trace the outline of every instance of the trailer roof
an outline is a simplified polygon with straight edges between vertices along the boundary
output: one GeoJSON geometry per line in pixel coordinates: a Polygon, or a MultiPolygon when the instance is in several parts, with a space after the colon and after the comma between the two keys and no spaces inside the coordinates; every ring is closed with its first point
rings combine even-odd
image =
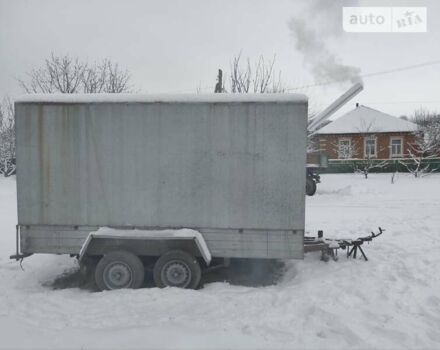
{"type": "Polygon", "coordinates": [[[18,103],[53,103],[57,104],[88,103],[183,103],[222,103],[245,102],[279,102],[304,103],[308,100],[307,96],[300,94],[281,93],[271,94],[213,94],[215,93],[207,94],[134,94],[101,93],[97,94],[30,94],[19,96],[14,101],[18,103]]]}

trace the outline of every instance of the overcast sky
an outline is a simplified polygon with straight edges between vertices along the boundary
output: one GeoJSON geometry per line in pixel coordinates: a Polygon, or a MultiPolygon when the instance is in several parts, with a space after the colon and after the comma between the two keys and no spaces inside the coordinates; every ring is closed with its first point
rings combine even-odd
{"type": "MultiPolygon", "coordinates": [[[[261,54],[269,58],[276,54],[276,68],[281,71],[286,85],[291,88],[317,83],[306,62],[311,59],[296,49],[296,39],[288,28],[290,18],[301,18],[325,41],[325,45],[341,63],[361,68],[361,75],[440,59],[440,0],[404,1],[354,1],[331,0],[323,1],[283,0],[165,0],[161,1],[111,0],[0,0],[0,96],[21,94],[16,78],[23,78],[28,71],[41,65],[50,53],[74,55],[91,61],[109,58],[130,70],[134,85],[140,92],[157,93],[195,92],[198,86],[205,92],[212,92],[218,67],[228,73],[232,56],[242,51],[242,55],[257,58],[261,54]],[[341,13],[343,5],[384,6],[428,6],[428,33],[342,33],[341,13]]],[[[342,111],[352,108],[358,102],[397,116],[409,115],[420,105],[440,112],[440,64],[365,79],[365,90],[342,111]]],[[[342,93],[350,85],[335,84],[323,87],[316,87],[299,90],[310,96],[314,108],[319,110],[342,93]]]]}

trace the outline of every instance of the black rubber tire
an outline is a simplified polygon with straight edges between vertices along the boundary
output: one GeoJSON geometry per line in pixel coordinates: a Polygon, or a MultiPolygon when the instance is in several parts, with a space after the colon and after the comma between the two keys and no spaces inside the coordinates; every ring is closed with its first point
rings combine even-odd
{"type": "Polygon", "coordinates": [[[156,286],[160,288],[169,287],[177,287],[191,289],[196,289],[200,283],[201,277],[201,268],[196,258],[187,252],[179,250],[166,251],[162,256],[161,255],[154,265],[153,276],[156,286]],[[189,274],[187,279],[181,283],[174,283],[167,279],[166,273],[172,264],[179,265],[189,274]]]}
{"type": "Polygon", "coordinates": [[[309,176],[307,176],[306,179],[306,194],[309,196],[313,196],[315,193],[317,189],[317,187],[316,182],[309,176]]]}
{"type": "Polygon", "coordinates": [[[131,252],[123,251],[114,251],[106,254],[100,259],[95,269],[95,281],[99,290],[109,290],[125,288],[130,288],[135,289],[139,288],[143,285],[145,277],[145,271],[144,266],[140,258],[131,252]],[[118,265],[124,269],[129,272],[129,280],[124,285],[118,286],[112,286],[106,278],[106,274],[111,272],[109,269],[118,265]]]}
{"type": "Polygon", "coordinates": [[[95,271],[98,260],[97,258],[93,257],[85,256],[87,257],[84,257],[80,264],[80,287],[85,288],[96,291],[97,289],[95,278],[95,271]]]}

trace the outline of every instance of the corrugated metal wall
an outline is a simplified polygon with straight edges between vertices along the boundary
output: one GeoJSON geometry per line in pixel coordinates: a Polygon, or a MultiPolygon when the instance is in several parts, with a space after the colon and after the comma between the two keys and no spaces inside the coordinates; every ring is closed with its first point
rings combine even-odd
{"type": "Polygon", "coordinates": [[[306,103],[126,103],[58,104],[16,103],[18,218],[20,224],[115,226],[129,225],[159,227],[274,229],[279,230],[304,229],[305,152],[306,144],[306,103]]]}

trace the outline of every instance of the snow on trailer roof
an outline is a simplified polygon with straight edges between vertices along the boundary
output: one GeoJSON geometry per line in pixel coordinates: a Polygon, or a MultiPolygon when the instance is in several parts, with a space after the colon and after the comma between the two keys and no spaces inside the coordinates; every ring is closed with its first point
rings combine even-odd
{"type": "Polygon", "coordinates": [[[305,95],[299,94],[282,93],[270,94],[220,94],[216,93],[206,94],[134,94],[101,93],[97,94],[29,94],[20,96],[14,100],[18,103],[51,103],[55,104],[90,103],[223,103],[246,102],[256,102],[260,103],[264,102],[301,103],[305,103],[309,100],[305,95]]]}
{"type": "Polygon", "coordinates": [[[322,128],[316,131],[316,134],[347,134],[388,132],[413,132],[417,130],[417,125],[409,121],[398,118],[366,106],[360,105],[322,128]]]}

